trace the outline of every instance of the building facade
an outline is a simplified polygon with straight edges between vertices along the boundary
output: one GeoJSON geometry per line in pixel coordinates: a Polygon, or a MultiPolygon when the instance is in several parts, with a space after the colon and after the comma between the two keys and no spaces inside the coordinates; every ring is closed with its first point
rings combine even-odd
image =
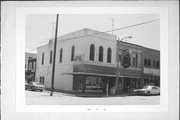
{"type": "MultiPolygon", "coordinates": [[[[133,90],[133,89],[142,87],[144,84],[144,73],[145,69],[143,63],[143,47],[136,45],[120,41],[117,42],[117,38],[115,35],[104,33],[98,34],[101,32],[85,28],[81,30],[58,37],[56,53],[56,57],[54,83],[54,88],[57,90],[71,91],[82,92],[96,92],[103,93],[108,90],[109,92],[116,84],[116,80],[117,72],[119,72],[118,87],[118,92],[128,92],[133,90]],[[130,67],[126,68],[123,67],[124,59],[124,53],[128,50],[130,54],[130,67]],[[118,56],[120,62],[118,64],[119,67],[117,68],[117,45],[119,45],[118,56]]],[[[52,69],[53,49],[53,41],[50,39],[49,44],[42,46],[37,49],[37,58],[36,77],[36,81],[37,81],[45,85],[47,89],[51,87],[52,69]]]]}
{"type": "Polygon", "coordinates": [[[29,65],[29,60],[32,59],[36,58],[36,54],[32,53],[25,52],[25,70],[28,70],[28,65],[29,67],[28,63],[29,65]]]}
{"type": "Polygon", "coordinates": [[[27,53],[26,51],[25,56],[25,79],[27,83],[28,81],[28,83],[32,81],[35,81],[36,65],[36,54],[32,53],[27,53]]]}
{"type": "Polygon", "coordinates": [[[160,52],[157,50],[152,49],[143,47],[143,57],[144,61],[143,68],[143,80],[144,78],[143,84],[146,85],[153,85],[160,86],[160,52]]]}

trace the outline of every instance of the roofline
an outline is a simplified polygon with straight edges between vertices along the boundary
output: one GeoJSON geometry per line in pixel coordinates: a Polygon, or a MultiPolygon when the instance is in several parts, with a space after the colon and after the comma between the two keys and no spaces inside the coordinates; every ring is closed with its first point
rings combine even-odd
{"type": "MultiPolygon", "coordinates": [[[[92,31],[97,32],[97,35],[99,34],[103,34],[116,37],[118,36],[110,34],[109,33],[103,32],[96,30],[88,28],[83,28],[72,32],[67,33],[57,37],[57,40],[64,40],[60,37],[63,37],[70,34],[74,34],[73,33],[85,30],[89,30],[92,31]]],[[[92,36],[96,35],[96,34],[92,34],[92,36]]],[[[91,35],[90,34],[90,36],[91,36],[91,35]]],[[[51,38],[51,40],[52,40],[52,39],[51,38]]]]}
{"type": "Polygon", "coordinates": [[[122,41],[118,41],[118,42],[122,42],[123,43],[132,45],[140,47],[147,49],[149,49],[159,52],[161,51],[156,49],[146,47],[136,44],[126,42],[122,41]]]}
{"type": "Polygon", "coordinates": [[[36,53],[25,52],[25,53],[37,55],[36,53]]]}
{"type": "Polygon", "coordinates": [[[48,45],[48,42],[47,44],[37,47],[37,49],[42,48],[40,47],[44,47],[48,45]]]}
{"type": "Polygon", "coordinates": [[[117,39],[118,42],[122,42],[123,43],[132,45],[140,47],[144,47],[143,46],[136,44],[126,42],[122,41],[118,41],[117,39]]]}
{"type": "Polygon", "coordinates": [[[145,47],[142,48],[154,50],[155,51],[159,52],[161,51],[156,49],[145,47]]]}

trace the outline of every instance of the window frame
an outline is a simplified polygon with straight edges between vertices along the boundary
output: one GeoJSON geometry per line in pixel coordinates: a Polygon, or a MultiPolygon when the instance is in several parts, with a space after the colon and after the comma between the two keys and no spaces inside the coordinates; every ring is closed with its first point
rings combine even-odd
{"type": "Polygon", "coordinates": [[[112,55],[112,49],[109,47],[107,50],[107,63],[111,63],[112,55]]]}
{"type": "Polygon", "coordinates": [[[148,59],[148,66],[151,66],[151,61],[152,60],[148,59]]]}
{"type": "Polygon", "coordinates": [[[44,57],[45,53],[43,51],[41,58],[42,56],[41,65],[44,65],[44,57]]]}
{"type": "Polygon", "coordinates": [[[71,48],[71,61],[75,60],[74,59],[75,50],[75,46],[73,45],[71,48]]]}
{"type": "Polygon", "coordinates": [[[63,47],[62,49],[61,47],[60,52],[59,62],[62,63],[63,55],[63,47]]]}
{"type": "Polygon", "coordinates": [[[51,49],[50,54],[50,62],[48,63],[52,64],[53,51],[51,49]]]}
{"type": "Polygon", "coordinates": [[[95,48],[94,44],[91,44],[90,47],[90,51],[89,60],[90,60],[94,61],[95,57],[95,48]]]}
{"type": "Polygon", "coordinates": [[[148,59],[144,59],[144,65],[147,66],[148,66],[148,59]]]}
{"type": "Polygon", "coordinates": [[[103,57],[104,51],[103,53],[104,49],[103,51],[103,46],[100,46],[99,49],[99,62],[103,62],[103,57]]]}

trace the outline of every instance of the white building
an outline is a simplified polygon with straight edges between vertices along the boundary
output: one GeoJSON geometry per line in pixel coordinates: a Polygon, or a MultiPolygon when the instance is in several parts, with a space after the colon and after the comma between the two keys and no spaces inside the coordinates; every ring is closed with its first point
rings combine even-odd
{"type": "MultiPolygon", "coordinates": [[[[56,53],[55,73],[54,82],[54,89],[59,90],[69,91],[102,92],[106,90],[108,84],[109,88],[115,86],[116,80],[117,65],[116,58],[116,50],[117,38],[115,35],[104,33],[86,28],[81,30],[77,31],[58,37],[56,53]]],[[[118,85],[119,89],[125,91],[130,86],[138,88],[138,87],[142,86],[141,77],[143,73],[142,62],[142,46],[140,46],[123,42],[118,42],[119,48],[119,58],[121,63],[123,59],[123,52],[128,49],[131,51],[131,66],[128,68],[123,68],[122,64],[118,64],[120,73],[118,85]]],[[[50,40],[49,44],[42,46],[37,49],[37,60],[36,77],[36,81],[44,84],[47,89],[51,87],[52,73],[53,49],[54,45],[52,40],[50,40]]]]}
{"type": "MultiPolygon", "coordinates": [[[[98,33],[100,32],[89,29],[84,29],[68,34],[64,35],[58,38],[56,54],[55,74],[55,78],[54,87],[55,89],[71,91],[73,90],[73,75],[66,75],[73,73],[73,65],[75,64],[79,64],[83,63],[96,65],[103,66],[115,66],[116,46],[116,36],[114,35],[103,33],[104,34],[100,34],[98,33]],[[94,59],[90,60],[90,45],[93,49],[94,46],[94,59]],[[103,52],[102,61],[99,61],[99,49],[103,49],[103,52]],[[73,58],[77,58],[77,56],[81,56],[83,60],[82,62],[73,61],[73,58]],[[111,53],[111,59],[108,63],[107,61],[107,56],[108,48],[111,53]],[[84,37],[87,36],[89,37],[84,37]]],[[[51,86],[52,64],[53,42],[51,41],[50,40],[49,44],[42,46],[37,49],[37,65],[36,76],[36,80],[42,83],[47,87],[45,88],[50,88],[51,86]]]]}

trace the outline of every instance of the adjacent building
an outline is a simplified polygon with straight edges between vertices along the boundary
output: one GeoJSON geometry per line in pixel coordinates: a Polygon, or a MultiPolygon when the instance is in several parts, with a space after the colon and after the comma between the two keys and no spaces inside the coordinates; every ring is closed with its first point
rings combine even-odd
{"type": "MultiPolygon", "coordinates": [[[[69,91],[84,92],[95,92],[104,93],[108,89],[109,92],[116,84],[116,79],[117,71],[119,71],[118,90],[120,92],[129,92],[136,88],[140,88],[144,85],[153,82],[159,78],[159,67],[156,68],[144,65],[144,60],[147,59],[152,61],[156,61],[156,67],[159,63],[159,51],[146,48],[141,46],[120,41],[117,42],[117,38],[115,35],[104,33],[90,29],[86,28],[81,30],[77,31],[58,37],[56,53],[55,73],[54,88],[57,90],[69,91]],[[124,68],[124,54],[128,51],[130,55],[130,65],[128,68],[124,68]],[[149,74],[154,81],[147,82],[146,78],[149,74]],[[118,50],[119,66],[117,69],[117,45],[119,45],[118,50]],[[153,56],[155,51],[156,55],[157,56],[153,56]],[[148,73],[152,70],[153,72],[148,73]],[[149,54],[148,56],[147,51],[149,54]]],[[[53,40],[50,40],[48,44],[37,48],[37,52],[36,81],[37,81],[45,85],[47,89],[51,88],[52,69],[53,53],[53,40]]]]}
{"type": "Polygon", "coordinates": [[[27,83],[28,81],[28,83],[32,81],[35,81],[36,65],[36,54],[32,53],[27,53],[26,51],[25,56],[25,78],[27,83]]]}
{"type": "Polygon", "coordinates": [[[144,62],[143,67],[143,80],[144,78],[143,84],[146,85],[152,84],[153,85],[160,86],[160,51],[148,48],[143,47],[142,50],[143,48],[143,57],[144,61],[142,62],[144,62]]]}

